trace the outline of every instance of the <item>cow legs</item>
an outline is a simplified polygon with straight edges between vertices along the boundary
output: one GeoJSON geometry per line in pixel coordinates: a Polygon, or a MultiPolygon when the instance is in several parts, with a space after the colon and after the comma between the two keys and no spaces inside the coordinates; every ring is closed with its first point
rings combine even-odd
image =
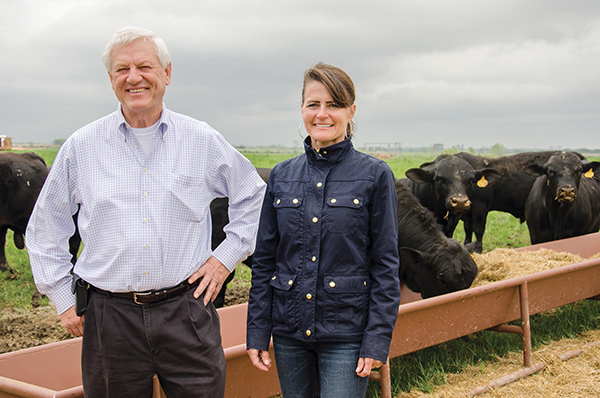
{"type": "Polygon", "coordinates": [[[473,231],[475,235],[475,242],[468,247],[469,251],[473,253],[481,253],[483,249],[483,237],[485,230],[487,213],[482,214],[474,211],[472,211],[472,221],[473,231]]]}
{"type": "Polygon", "coordinates": [[[0,271],[9,273],[9,279],[16,279],[16,272],[8,265],[6,257],[5,250],[6,236],[7,228],[8,227],[4,226],[0,228],[0,271]]]}
{"type": "Polygon", "coordinates": [[[470,244],[472,242],[473,228],[473,222],[471,214],[469,213],[463,217],[463,225],[465,233],[464,245],[470,244]]]}

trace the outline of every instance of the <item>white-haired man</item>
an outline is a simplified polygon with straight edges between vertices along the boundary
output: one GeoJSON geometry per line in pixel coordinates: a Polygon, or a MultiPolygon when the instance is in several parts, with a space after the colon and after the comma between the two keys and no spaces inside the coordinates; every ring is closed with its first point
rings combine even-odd
{"type": "Polygon", "coordinates": [[[152,393],[152,375],[157,374],[165,393],[172,397],[223,397],[225,387],[225,361],[221,343],[218,315],[212,303],[227,276],[237,263],[252,253],[265,185],[250,162],[226,142],[223,136],[204,123],[168,110],[163,103],[163,97],[171,79],[171,62],[165,42],[147,29],[129,27],[117,31],[106,47],[102,57],[119,104],[117,111],[78,130],[61,147],[34,209],[27,230],[27,245],[35,280],[39,290],[53,301],[65,327],[73,335],[82,336],[82,377],[86,397],[150,397],[152,393]],[[67,241],[76,229],[71,216],[79,209],[78,224],[84,248],[72,272],[86,282],[79,286],[89,286],[86,314],[78,317],[74,304],[70,258],[67,241]],[[229,222],[225,229],[228,238],[211,252],[210,202],[217,197],[229,197],[229,222]]]}

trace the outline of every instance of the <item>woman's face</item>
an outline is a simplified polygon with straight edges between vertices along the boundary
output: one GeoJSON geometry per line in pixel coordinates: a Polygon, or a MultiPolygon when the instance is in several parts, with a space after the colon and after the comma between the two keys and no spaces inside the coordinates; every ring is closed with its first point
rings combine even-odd
{"type": "Polygon", "coordinates": [[[339,106],[334,102],[332,97],[325,85],[317,81],[310,81],[305,85],[304,96],[304,101],[302,105],[302,117],[306,130],[311,137],[312,147],[317,150],[334,144],[344,140],[348,124],[353,118],[356,107],[353,103],[352,107],[344,108],[339,106]]]}

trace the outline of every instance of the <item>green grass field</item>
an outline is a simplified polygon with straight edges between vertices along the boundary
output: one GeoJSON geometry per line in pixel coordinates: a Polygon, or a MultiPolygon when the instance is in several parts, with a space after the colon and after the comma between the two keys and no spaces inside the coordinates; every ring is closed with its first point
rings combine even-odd
{"type": "MultiPolygon", "coordinates": [[[[445,382],[445,372],[461,372],[466,366],[492,360],[512,351],[520,351],[522,347],[521,337],[491,332],[481,332],[391,360],[393,394],[417,388],[425,392],[431,392],[435,385],[445,382]]],[[[532,338],[534,349],[549,341],[575,336],[585,331],[600,328],[600,306],[598,302],[583,302],[566,306],[550,312],[533,316],[531,320],[532,338]]],[[[16,280],[9,280],[6,274],[0,275],[0,308],[7,307],[29,308],[31,304],[31,296],[35,289],[26,252],[17,250],[12,242],[12,234],[9,230],[6,248],[9,264],[20,274],[16,280]]],[[[498,247],[514,248],[530,245],[527,226],[506,213],[491,212],[488,217],[484,242],[484,253],[498,247]]],[[[387,161],[397,178],[403,177],[405,170],[434,159],[434,155],[420,154],[410,154],[398,159],[391,159],[387,161]]],[[[272,167],[279,162],[293,156],[292,154],[252,152],[244,153],[256,167],[272,167]]],[[[248,267],[238,267],[236,274],[237,283],[249,285],[250,273],[248,267]]],[[[56,155],[56,149],[35,150],[51,165],[56,155]]],[[[379,397],[380,389],[376,383],[370,383],[367,397],[379,397]]],[[[460,241],[464,236],[462,225],[458,225],[454,238],[460,241]]]]}

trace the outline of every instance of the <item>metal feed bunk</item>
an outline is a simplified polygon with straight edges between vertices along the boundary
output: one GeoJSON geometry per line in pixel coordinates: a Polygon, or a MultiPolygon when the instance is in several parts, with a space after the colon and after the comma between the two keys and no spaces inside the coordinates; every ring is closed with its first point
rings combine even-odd
{"type": "MultiPolygon", "coordinates": [[[[489,330],[521,334],[523,338],[524,366],[533,371],[529,316],[541,312],[585,299],[600,298],[600,258],[574,264],[423,300],[419,296],[403,287],[403,299],[399,311],[390,352],[390,358],[396,357],[480,331],[489,330]],[[521,319],[521,326],[510,326],[505,323],[521,319]]],[[[80,368],[81,342],[79,338],[0,355],[0,398],[13,397],[83,397],[80,368]]],[[[280,393],[275,368],[265,373],[252,366],[245,352],[246,303],[219,309],[224,350],[227,362],[227,397],[270,397],[280,393]]],[[[573,253],[585,257],[590,257],[600,251],[600,233],[588,235],[521,248],[515,250],[535,250],[542,248],[573,253]]],[[[391,397],[389,367],[385,364],[379,372],[373,372],[371,379],[382,382],[383,397],[391,397]]],[[[154,398],[163,396],[156,378],[154,398]]]]}

